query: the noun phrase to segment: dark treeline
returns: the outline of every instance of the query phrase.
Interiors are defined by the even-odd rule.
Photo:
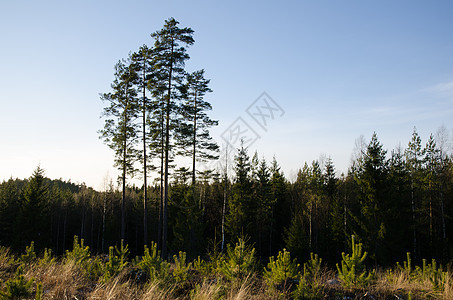
[[[453,204],[453,174],[452,157],[443,146],[442,139],[431,137],[424,143],[415,130],[406,149],[397,149],[387,152],[374,133],[370,142],[359,145],[347,174],[336,175],[335,166],[331,159],[306,163],[292,183],[287,180],[275,159],[269,162],[255,154],[251,157],[246,148],[239,149],[235,157],[234,172],[230,177],[211,171],[198,172],[196,183],[192,186],[192,174],[189,168],[174,169],[169,186],[168,219],[168,239],[169,255],[185,250],[190,257],[202,256],[215,247],[219,250],[227,243],[234,242],[241,236],[247,236],[259,255],[265,259],[285,248],[302,261],[306,260],[310,252],[316,252],[328,262],[338,262],[342,251],[348,250],[351,235],[355,235],[370,254],[370,262],[385,266],[405,259],[406,252],[411,252],[415,260],[433,257],[447,263],[451,257],[453,246],[451,241]],[[99,192],[85,186],[46,178],[43,170],[39,166],[28,180],[11,179],[0,184],[0,243],[20,252],[33,240],[37,248],[51,247],[56,254],[62,254],[65,249],[70,249],[74,234],[84,239],[94,252],[105,252],[109,245],[119,244],[121,236],[121,207],[122,191],[109,182],[105,191]],[[133,254],[141,255],[144,242],[143,189],[129,186],[125,193],[126,240]],[[148,241],[158,241],[160,195],[160,184],[147,189]]]

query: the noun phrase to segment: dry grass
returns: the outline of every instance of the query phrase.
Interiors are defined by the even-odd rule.
[[[135,299],[139,300],[152,299],[185,299],[208,300],[225,299],[229,300],[258,299],[273,299],[289,297],[290,293],[280,295],[270,292],[264,281],[255,274],[251,274],[243,279],[230,282],[215,277],[194,279],[182,289],[180,285],[168,281],[139,283],[130,278],[131,266],[106,282],[89,280],[82,268],[71,261],[64,260],[45,264],[34,263],[25,265],[25,275],[27,279],[34,278],[36,283],[41,281],[44,291],[44,299]],[[453,299],[453,278],[451,274],[447,277],[443,290],[436,290],[429,279],[408,278],[407,274],[401,271],[386,272],[381,271],[376,274],[376,280],[370,287],[354,290],[345,290],[339,285],[331,286],[327,284],[327,279],[335,278],[335,272],[325,270],[318,280],[322,294],[321,299],[333,299],[339,295],[346,295],[354,299],[408,299],[410,294],[412,300],[421,299]],[[8,248],[0,248],[0,279],[4,281],[12,277],[18,264],[12,260]]]
[[[409,278],[406,273],[399,271],[395,271],[391,273],[383,272],[377,272],[377,279],[375,283],[365,290],[377,299],[383,299],[386,297],[393,297],[397,300],[399,296],[406,299],[410,296],[412,300],[419,299],[453,299],[453,289],[452,282],[453,284],[451,273],[448,277],[443,290],[435,289],[431,281],[427,279],[419,279]]]
[[[66,262],[52,263],[44,265],[33,264],[29,266],[26,275],[27,278],[35,278],[36,281],[42,283],[46,299],[78,299],[83,297],[92,287],[92,283],[85,279],[79,266],[77,266],[73,261],[64,261]]]
[[[8,269],[9,269],[10,265],[11,257],[10,258],[9,248],[8,248],[1,246],[0,247],[0,273]]]

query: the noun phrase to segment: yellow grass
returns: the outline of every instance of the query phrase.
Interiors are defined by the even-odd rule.
[[[225,299],[229,300],[262,299],[273,299],[280,298],[284,295],[270,292],[263,279],[256,274],[251,274],[242,280],[229,282],[224,279],[213,276],[204,279],[198,278],[184,286],[182,291],[180,286],[170,282],[158,282],[136,283],[129,276],[132,267],[127,268],[107,282],[89,280],[85,275],[81,267],[70,261],[65,260],[44,264],[33,263],[25,265],[25,275],[26,279],[34,278],[36,283],[41,282],[44,290],[44,299],[135,299],[139,300],[152,299],[176,299],[181,300],[185,299],[208,300]],[[371,296],[375,299],[397,299],[401,297],[407,300],[409,293],[412,300],[421,299],[453,299],[453,278],[450,273],[442,290],[435,290],[432,284],[428,279],[410,278],[403,272],[399,271],[387,272],[381,271],[376,273],[376,280],[371,286],[358,290],[344,290],[340,285],[332,286],[327,285],[327,279],[331,279],[335,276],[334,272],[324,272],[318,284],[326,297],[338,294],[343,294],[362,296],[366,295]],[[18,263],[13,261],[7,248],[0,248],[0,279],[4,282],[13,276]]]

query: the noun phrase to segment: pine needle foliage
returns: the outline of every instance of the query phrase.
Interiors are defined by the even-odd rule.
[[[146,272],[149,277],[151,281],[162,280],[167,279],[168,275],[170,264],[161,258],[161,253],[157,249],[157,244],[151,241],[151,246],[149,249],[145,244],[144,249],[144,254],[141,261],[136,266],[145,272]]]
[[[178,283],[186,281],[188,277],[189,273],[188,273],[192,265],[192,263],[187,263],[186,258],[186,253],[181,251],[179,251],[178,255],[174,255],[173,257],[175,264],[175,268],[173,272],[173,276],[176,281]]]
[[[14,277],[5,282],[5,289],[0,291],[0,300],[12,299],[11,300],[15,299],[19,299],[28,298],[32,296],[32,288],[34,281],[34,277],[27,281],[24,275],[24,265],[20,265],[17,269],[15,273]]]
[[[367,251],[363,252],[361,243],[356,244],[354,235],[352,238],[352,254],[345,254],[343,251],[342,256],[341,267],[337,264],[338,275],[343,285],[347,288],[358,287],[362,287],[366,286],[370,284],[373,277],[374,272],[367,272],[365,266],[364,262],[367,256]]]
[[[74,238],[73,243],[73,247],[72,251],[66,250],[66,259],[69,260],[73,261],[74,263],[78,265],[83,263],[89,259],[90,257],[90,253],[89,246],[85,246],[84,243],[84,239],[81,239],[79,244],[77,235],[75,235]]]
[[[246,244],[245,240],[240,237],[237,243],[236,243],[234,248],[229,244],[227,247],[227,252],[226,256],[222,258],[219,265],[220,271],[228,280],[233,281],[237,279],[241,280],[251,273],[255,268],[256,259],[255,254],[255,248],[252,247]]]
[[[322,285],[321,282],[322,260],[317,254],[310,253],[310,260],[304,263],[303,272],[300,277],[299,283],[296,289],[292,294],[295,299],[319,299],[321,296]]]
[[[30,244],[30,246],[26,246],[25,254],[22,254],[19,261],[21,263],[25,263],[29,264],[35,262],[37,257],[34,247],[34,242],[33,240]]]
[[[38,262],[39,265],[43,266],[51,264],[55,262],[55,259],[56,258],[52,257],[52,250],[50,249],[45,248],[43,254],[42,258],[39,259]]]
[[[264,270],[264,278],[269,288],[273,290],[279,286],[284,292],[291,286],[293,281],[300,277],[300,273],[299,269],[301,265],[297,263],[297,259],[292,260],[291,257],[290,252],[285,249],[279,252],[276,261],[272,255],[267,266]]]
[[[111,246],[109,248],[109,259],[104,268],[104,276],[103,278],[105,282],[112,277],[115,276],[126,267],[128,263],[127,259],[129,252],[128,246],[126,243],[125,247],[122,239],[121,241],[120,248]]]

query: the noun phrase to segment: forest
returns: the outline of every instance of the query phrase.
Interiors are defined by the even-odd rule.
[[[229,270],[227,265],[234,262],[238,250],[246,270],[252,264],[257,275],[285,297],[316,298],[326,297],[321,288],[307,284],[320,273],[321,267],[339,272],[333,278],[339,278],[344,288],[362,287],[378,277],[372,270],[394,267],[397,262],[406,262],[398,270],[412,279],[417,277],[415,265],[424,277],[426,270],[432,270],[433,289],[444,295],[452,295],[449,269],[452,261],[453,243],[450,237],[453,230],[453,156],[447,144],[446,131],[441,129],[423,142],[415,127],[407,147],[387,151],[375,132],[368,142],[359,139],[348,172],[339,174],[331,158],[306,162],[301,158],[301,166],[294,181],[286,178],[276,158],[270,161],[242,145],[235,153],[232,171],[200,168],[199,163],[219,159],[220,148],[210,135],[210,128],[219,124],[207,115],[213,107],[204,98],[211,91],[203,69],[192,72],[185,71],[185,63],[189,58],[186,48],[194,43],[192,28],[179,28],[177,20],[167,19],[162,29],[151,34],[155,44],[151,47],[144,45],[116,64],[112,91],[100,94],[105,106],[103,113],[105,127],[99,131],[100,138],[113,150],[115,167],[122,173],[117,181],[105,182],[105,190],[99,191],[85,185],[46,177],[44,166],[38,166],[28,179],[10,179],[0,184],[0,277],[5,283],[16,272],[16,282],[22,268],[32,261],[38,265],[37,253],[50,253],[66,262],[71,259],[81,266],[98,266],[97,271],[90,269],[88,276],[95,282],[115,278],[126,265],[123,259],[137,257],[136,261],[129,260],[129,264],[145,272],[149,278],[159,277],[164,283],[168,278],[161,274],[170,273],[176,288],[169,294],[178,299],[178,289],[196,291],[196,284],[181,287],[181,282],[191,282],[191,269],[208,274],[220,274],[228,282],[234,282],[234,278],[254,281],[235,268]],[[349,271],[339,267],[342,260],[346,267],[352,257],[358,270],[371,270],[348,278]],[[156,275],[145,266],[147,257],[165,268],[172,266]],[[137,186],[129,183],[130,178],[139,178],[144,184]],[[178,165],[179,157],[185,157],[191,164]],[[278,269],[282,262],[288,266],[288,274]],[[107,262],[93,261],[103,255],[109,256]],[[296,261],[300,263],[307,262],[302,271]],[[18,257],[14,263],[8,260],[9,256]],[[7,269],[16,264],[17,271]],[[426,259],[433,259],[431,264],[426,265]],[[291,286],[289,279],[298,280]],[[436,267],[436,261],[446,267]],[[227,290],[218,295],[227,296]],[[200,278],[198,288],[204,284]]]

